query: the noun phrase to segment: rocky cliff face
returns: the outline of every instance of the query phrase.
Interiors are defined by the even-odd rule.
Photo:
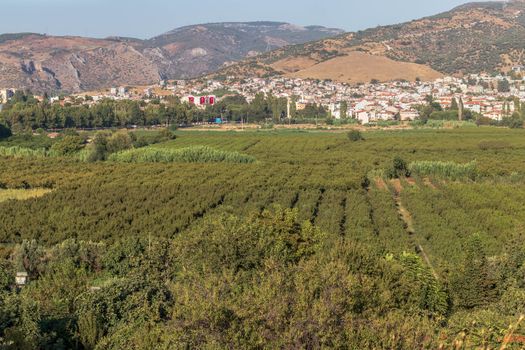
[[[76,37],[57,37],[32,34],[12,34],[0,36],[0,87],[26,88],[36,91],[55,91],[76,92],[102,88],[115,85],[137,85],[155,83],[162,79],[172,79],[191,78],[214,71],[243,58],[256,56],[262,53],[291,44],[296,44],[342,34],[341,30],[318,27],[300,27],[284,23],[264,22],[254,23],[220,23],[183,27],[148,40],[121,38],[95,39]]]

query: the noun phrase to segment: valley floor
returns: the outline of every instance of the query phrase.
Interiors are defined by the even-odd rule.
[[[345,132],[332,133],[300,130],[231,131],[177,131],[177,139],[145,147],[152,151],[189,150],[201,145],[251,160],[246,162],[219,161],[205,162],[137,160],[125,163],[120,156],[89,164],[69,157],[39,158],[0,157],[0,219],[0,251],[6,259],[5,270],[25,268],[34,280],[19,293],[20,313],[29,297],[37,304],[47,328],[40,326],[38,340],[60,339],[60,327],[68,328],[62,341],[72,345],[77,338],[85,348],[146,347],[161,343],[164,348],[192,347],[259,348],[439,348],[521,348],[520,338],[525,332],[520,316],[525,314],[525,131],[484,127],[430,130],[375,130],[361,134],[365,140],[351,141]],[[27,325],[21,316],[5,321],[11,331]],[[67,293],[59,276],[74,285]],[[70,320],[73,328],[57,322],[60,317]],[[21,265],[6,267],[19,257]],[[59,265],[70,258],[73,265]],[[86,287],[99,291],[85,294]]]

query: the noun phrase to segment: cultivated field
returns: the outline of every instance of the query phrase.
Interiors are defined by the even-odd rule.
[[[174,268],[168,288],[174,297],[189,298],[169,306],[170,317],[159,322],[158,333],[180,331],[177,339],[188,346],[249,344],[266,343],[285,348],[302,342],[303,337],[273,329],[261,330],[276,321],[282,331],[299,333],[300,325],[288,322],[302,312],[318,345],[353,344],[358,347],[401,348],[452,346],[461,342],[465,349],[482,344],[520,346],[509,337],[525,333],[523,327],[509,332],[508,325],[517,325],[525,304],[525,230],[525,131],[491,128],[461,128],[448,130],[404,130],[363,132],[364,140],[351,142],[346,134],[314,131],[177,132],[177,139],[116,155],[103,162],[85,163],[73,157],[29,158],[0,157],[0,183],[7,188],[54,188],[43,196],[31,195],[0,203],[0,242],[11,245],[35,238],[46,250],[69,239],[119,247],[129,252],[117,258],[111,247],[105,270],[88,275],[107,284],[140,267],[126,258],[134,249],[124,241],[146,239],[144,248],[166,239],[176,256],[160,270]],[[229,321],[250,329],[261,337],[256,340],[229,328],[201,339],[213,314],[225,307],[243,320]],[[116,334],[118,322],[106,330],[106,345],[122,344]],[[244,305],[254,297],[265,310],[259,319]],[[320,315],[299,310],[301,303],[318,306]],[[289,316],[276,309],[290,307]],[[279,262],[288,253],[291,261]],[[126,261],[126,270],[115,269]],[[318,282],[317,292],[308,288]],[[258,294],[257,290],[266,288],[266,294]],[[375,336],[358,338],[367,332]],[[235,344],[234,337],[245,339]]]

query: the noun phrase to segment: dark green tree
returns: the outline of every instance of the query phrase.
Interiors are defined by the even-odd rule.
[[[456,277],[453,286],[457,298],[456,303],[459,307],[470,309],[483,306],[488,304],[494,300],[496,295],[496,285],[494,277],[491,272],[491,266],[489,265],[481,237],[478,233],[469,238],[464,247],[465,253],[465,257],[459,273]]]
[[[5,125],[1,123],[0,124],[0,140],[8,138],[12,136],[12,133],[10,128]]]
[[[348,115],[348,105],[347,101],[342,101],[340,107],[340,112],[341,118],[346,119]]]
[[[452,100],[450,110],[458,110],[459,108],[456,98],[453,97]]]
[[[508,80],[507,79],[503,79],[498,81],[497,90],[502,93],[510,92],[510,84]]]
[[[51,150],[62,156],[74,154],[80,150],[84,147],[84,141],[82,137],[78,136],[70,135],[66,135],[60,139],[52,145]]]

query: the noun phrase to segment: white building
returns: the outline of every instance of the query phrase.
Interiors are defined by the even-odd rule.
[[[0,102],[4,102],[5,103],[15,95],[13,94],[17,91],[14,89],[3,89],[1,90],[0,91]]]
[[[125,96],[127,94],[128,90],[127,88],[122,86],[123,87],[119,87],[118,90],[118,94],[121,96]]]
[[[400,120],[403,121],[413,121],[419,118],[420,116],[419,112],[418,112],[415,110],[405,110],[400,112]]]

